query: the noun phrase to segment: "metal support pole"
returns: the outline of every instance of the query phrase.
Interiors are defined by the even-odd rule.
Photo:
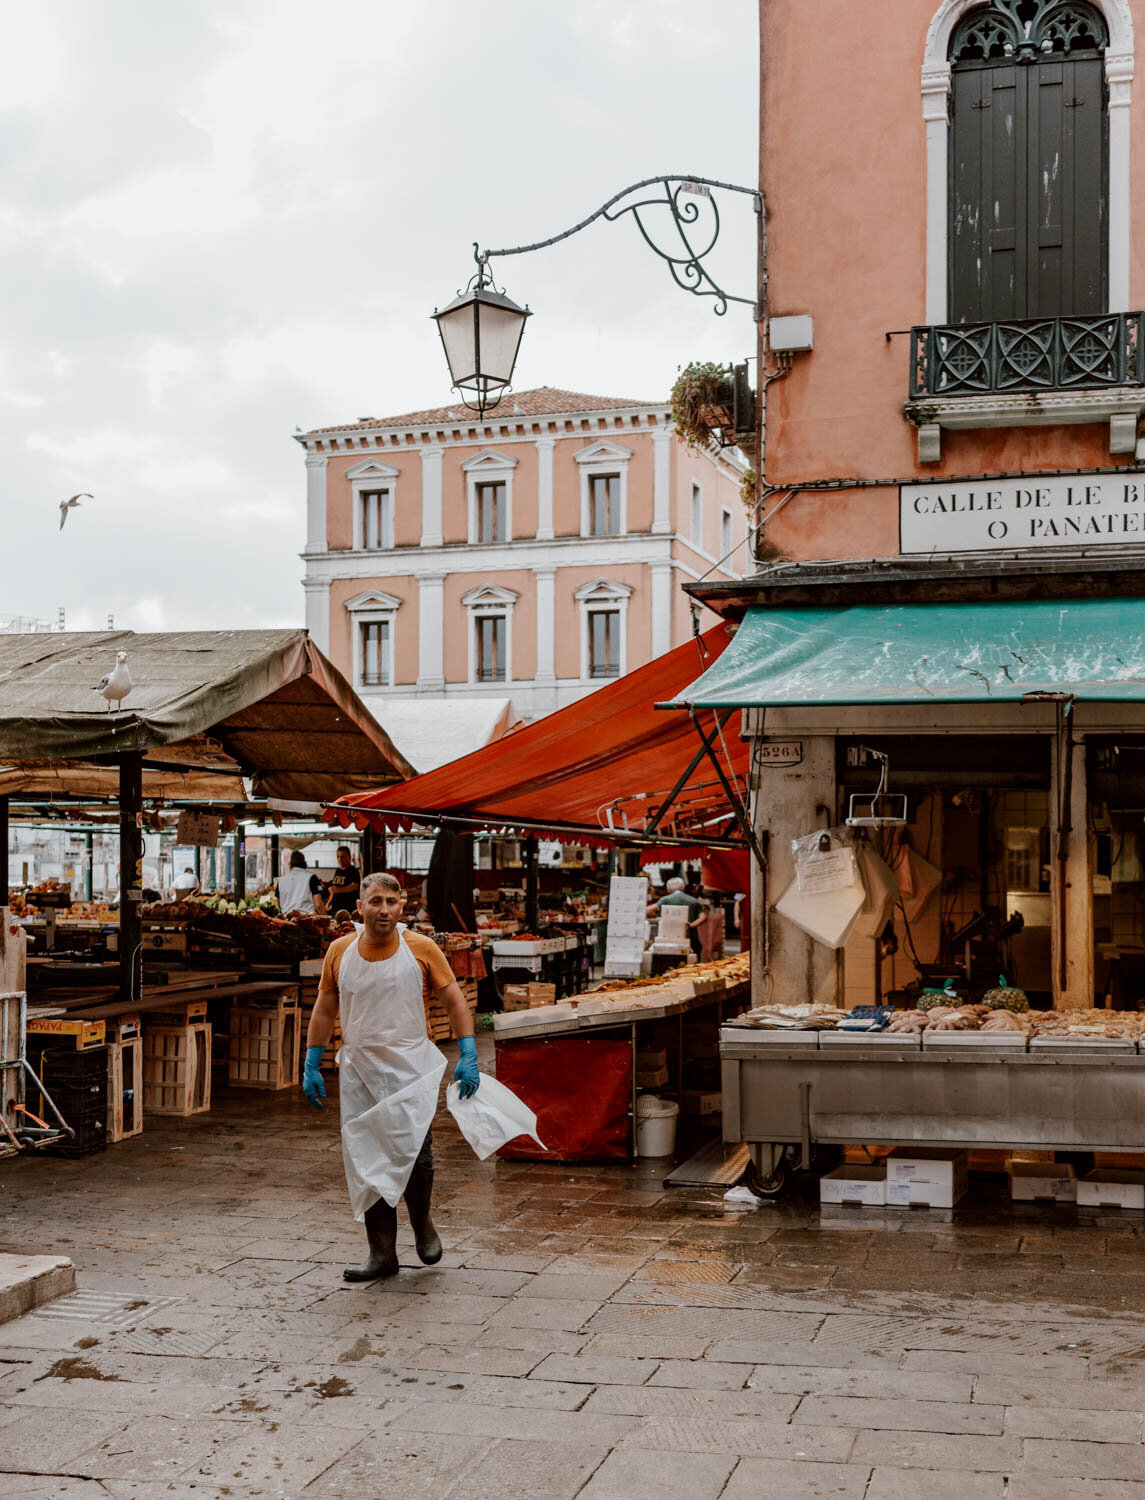
[[[279,834],[275,832],[269,836],[270,858],[270,879],[272,884],[276,881],[280,873],[279,856]]]
[[[196,844],[193,850],[193,871],[197,886],[201,888],[202,882],[202,851],[200,846]]]
[[[530,832],[524,841],[525,905],[525,920],[528,931],[534,932],[538,931],[539,915],[539,888],[537,835]]]
[[[634,1021],[630,1029],[631,1075],[631,1107],[632,1129],[632,1156],[634,1160],[638,1157],[637,1141],[637,1084],[636,1080],[637,1072],[637,1027]]]
[[[90,902],[93,898],[93,834],[92,830],[86,830],[84,837],[84,899]]]
[[[119,945],[120,995],[123,1002],[135,1004],[141,1000],[142,980],[141,914],[143,847],[142,812],[142,754],[128,751],[119,758],[120,861],[119,870],[120,904]]]
[[[0,904],[2,909],[8,906],[9,900],[8,869],[9,865],[9,797],[3,794],[0,798]]]
[[[233,882],[234,896],[236,901],[244,899],[246,894],[246,870],[245,866],[246,850],[246,830],[240,819],[236,824],[233,837],[234,841],[234,871]]]

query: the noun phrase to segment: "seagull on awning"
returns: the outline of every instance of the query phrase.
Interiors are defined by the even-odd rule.
[[[62,530],[68,517],[69,510],[78,506],[82,498],[95,498],[89,492],[80,492],[65,500],[61,501],[59,505],[60,515],[59,529]]]
[[[117,653],[116,664],[112,672],[102,677],[96,690],[107,700],[109,713],[114,700],[118,712],[124,698],[130,694],[133,686],[127,664],[127,653],[122,651]]]

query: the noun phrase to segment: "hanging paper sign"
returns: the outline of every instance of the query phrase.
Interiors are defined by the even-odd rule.
[[[191,847],[213,847],[218,843],[220,820],[218,816],[187,811],[182,811],[179,816],[177,831],[177,842],[180,846]]]
[[[848,846],[837,846],[825,851],[799,851],[796,859],[799,890],[802,895],[822,895],[844,890],[861,883],[856,866],[853,849]]]

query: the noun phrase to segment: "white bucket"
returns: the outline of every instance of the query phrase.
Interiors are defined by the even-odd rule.
[[[636,1148],[638,1156],[652,1158],[673,1156],[674,1152],[679,1107],[677,1103],[663,1100],[653,1095],[641,1095],[636,1102]]]

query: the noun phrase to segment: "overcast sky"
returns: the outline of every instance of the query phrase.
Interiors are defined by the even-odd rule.
[[[304,470],[293,430],[447,403],[452,398],[431,312],[469,279],[473,239],[492,247],[522,244],[568,228],[632,180],[682,171],[750,185],[756,174],[757,50],[754,0],[322,0],[0,0],[0,614],[54,619],[62,605],[70,628],[178,629],[301,625]],[[563,246],[494,265],[508,293],[533,307],[514,384],[519,389],[545,384],[637,399],[663,399],[679,366],[694,358],[743,359],[755,350],[747,308],[720,317],[674,287],[629,220],[594,226]],[[751,296],[755,237],[748,199],[730,199],[718,262],[728,290]],[[79,489],[95,493],[58,532],[58,500]]]

